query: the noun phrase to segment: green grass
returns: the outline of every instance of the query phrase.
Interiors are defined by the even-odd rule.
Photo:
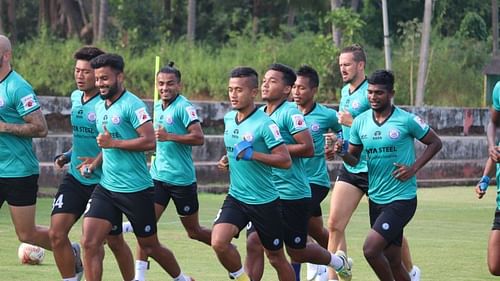
[[[447,280],[459,281],[488,280],[497,280],[487,271],[486,258],[487,242],[494,211],[495,191],[493,187],[484,199],[477,200],[471,188],[456,188],[420,189],[417,213],[406,230],[405,235],[408,237],[414,262],[422,269],[422,280],[434,281]],[[217,260],[211,248],[197,242],[188,239],[171,205],[159,223],[159,237],[162,242],[173,250],[184,272],[194,276],[197,281],[217,281],[228,280],[226,272]],[[17,248],[19,244],[15,236],[8,211],[8,207],[5,205],[0,211],[0,280],[60,280],[52,255],[48,251],[43,264],[39,266],[20,265],[17,258]],[[354,260],[354,276],[352,280],[366,281],[377,280],[374,274],[362,256],[362,245],[368,230],[367,200],[362,200],[348,227],[347,233],[349,253]],[[203,225],[210,226],[223,200],[224,195],[200,194],[200,220]],[[105,259],[103,280],[122,280],[112,254],[108,250]],[[49,224],[51,199],[42,197],[38,202],[37,219],[38,224]],[[153,262],[148,274],[148,280],[172,280]],[[263,281],[277,280],[274,271],[267,265]],[[81,225],[77,225],[71,233],[72,240],[79,240]],[[244,257],[244,239],[234,240]],[[127,239],[132,247],[136,245],[133,235],[127,233]],[[324,214],[328,213],[327,200],[324,204]]]

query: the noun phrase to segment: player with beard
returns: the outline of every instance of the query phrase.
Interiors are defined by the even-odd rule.
[[[173,66],[173,61],[167,66],[163,67],[157,74],[157,86],[161,100],[154,105],[154,123],[156,138],[156,153],[150,171],[155,187],[155,212],[158,221],[166,209],[170,200],[174,202],[179,217],[189,237],[210,245],[211,235],[211,229],[200,226],[198,213],[199,207],[195,170],[192,158],[192,146],[204,144],[204,137],[196,109],[189,100],[179,93],[182,87],[181,78],[181,72]],[[147,256],[139,247],[137,255],[135,280],[144,281],[147,268],[148,268]],[[124,229],[133,230],[129,222],[125,222]]]
[[[307,238],[310,211],[311,191],[302,160],[302,158],[313,156],[314,150],[312,138],[302,114],[297,108],[296,104],[288,101],[296,76],[292,68],[282,64],[276,63],[269,67],[262,81],[261,90],[262,99],[267,103],[261,109],[276,123],[278,127],[292,159],[292,166],[288,169],[273,168],[273,181],[279,193],[282,216],[284,223],[284,241],[287,253],[291,258],[296,274],[295,280],[300,280],[300,263],[309,262],[316,264],[328,265],[333,268],[341,275],[346,277],[350,276],[350,266],[345,256],[341,251],[333,255],[316,243],[308,243]],[[245,264],[253,281],[261,280],[263,273],[263,261],[262,244],[253,226],[248,229],[247,244],[247,256]]]
[[[348,253],[345,235],[345,231],[348,223],[359,203],[363,195],[367,194],[368,186],[368,176],[366,162],[364,153],[363,151],[360,160],[355,167],[344,162],[334,185],[330,200],[330,209],[328,221],[329,240],[328,245],[329,252],[335,252],[339,250]],[[345,145],[347,145],[350,132],[350,128],[354,119],[359,115],[370,108],[367,93],[368,84],[365,73],[366,61],[366,54],[361,46],[354,44],[341,50],[339,57],[339,66],[342,79],[345,84],[341,91],[341,99],[339,105],[338,120],[342,127],[342,131]],[[412,281],[420,281],[420,269],[412,264],[411,257],[407,241],[403,237],[403,261],[407,269],[412,277]],[[326,151],[327,159],[332,160],[333,158],[331,147],[325,147]],[[335,272],[331,270],[329,275],[330,280],[338,280]]]
[[[70,281],[79,280],[83,274],[80,257],[80,249],[78,243],[71,244],[68,235],[70,230],[83,213],[91,194],[102,175],[100,149],[96,142],[97,130],[95,123],[95,105],[100,100],[99,91],[95,85],[94,69],[90,65],[90,60],[104,53],[100,49],[93,47],[83,47],[74,54],[75,63],[74,76],[78,89],[73,91],[71,95],[72,108],[71,113],[71,122],[73,130],[73,144],[71,150],[55,157],[55,167],[61,169],[66,163],[70,163],[69,168],[54,198],[49,234],[51,241],[55,262],[64,281]],[[107,243],[116,258],[124,280],[132,280],[134,276],[133,269],[133,258],[131,250],[125,242],[122,234],[107,236]],[[78,265],[75,273],[75,261]]]
[[[417,189],[416,174],[442,147],[441,140],[431,128],[419,117],[405,111],[393,105],[392,100],[394,96],[394,77],[391,71],[377,70],[368,79],[368,98],[371,108],[354,119],[350,134],[348,152],[342,155],[342,159],[351,166],[355,166],[363,156],[362,152],[366,152],[369,181],[368,192],[370,221],[371,229],[366,238],[363,248],[364,256],[378,277],[382,281],[411,281],[410,277],[401,259],[402,251],[403,230],[415,213],[417,205]],[[423,153],[415,159],[414,139],[417,139],[427,146]],[[333,149],[338,153],[343,151],[342,141],[337,141]]]
[[[91,66],[95,71],[96,85],[99,89],[102,100],[96,104],[96,124],[98,132],[97,143],[102,150],[102,177],[90,198],[83,223],[83,232],[82,243],[84,250],[85,277],[87,281],[102,280],[102,266],[104,255],[102,245],[108,234],[116,235],[122,232],[122,214],[126,216],[131,223],[138,243],[147,255],[152,257],[176,281],[188,281],[193,280],[182,273],[173,253],[159,242],[157,235],[157,229],[154,205],[154,189],[152,180],[148,171],[145,152],[155,149],[155,136],[153,126],[145,104],[136,96],[124,88],[124,63],[121,56],[114,54],[103,54],[91,60]]]

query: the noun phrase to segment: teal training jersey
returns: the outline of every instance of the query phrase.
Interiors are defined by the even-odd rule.
[[[302,159],[301,157],[292,157],[292,166],[288,169],[273,168],[273,180],[279,192],[281,199],[290,200],[294,200],[311,197],[311,192],[309,184]],[[308,130],[303,114],[298,110],[296,104],[291,102],[285,101],[274,110],[270,115],[271,118],[279,128],[281,136],[286,144],[295,144],[296,142],[292,135],[303,131]],[[261,107],[265,112],[265,106]]]
[[[251,142],[254,151],[263,153],[270,154],[272,149],[284,143],[278,127],[263,111],[256,110],[245,119],[239,122],[237,120],[237,111],[231,111],[225,115],[224,120],[225,127],[224,134],[224,141],[227,152],[230,179],[229,194],[235,198],[247,204],[263,204],[275,200],[279,197],[278,192],[272,179],[272,167],[261,162],[252,160],[251,161],[241,160],[237,161],[233,153],[234,146],[244,140]]]
[[[493,91],[492,92],[492,106],[496,111],[500,111],[500,82],[497,82],[494,87]]]
[[[349,89],[350,84],[346,84],[341,91],[341,98],[339,106],[339,112],[347,111],[355,118],[362,113],[371,108],[368,101],[367,91],[368,87],[368,82],[366,79],[351,93]],[[351,166],[346,163],[343,164],[349,172],[354,173],[367,172],[367,168],[365,159],[365,155],[362,155],[361,159],[364,159],[358,163],[355,167]],[[350,131],[350,127],[342,125],[343,135],[346,141],[349,141]]]
[[[188,186],[196,182],[194,165],[192,158],[192,146],[172,141],[157,141],[156,146],[156,155],[150,171],[152,178],[173,185]],[[156,102],[154,108],[154,125],[157,129],[161,124],[167,132],[179,135],[184,135],[188,133],[187,128],[195,122],[199,122],[195,107],[182,95],[179,95],[164,109],[161,101]]]
[[[35,93],[30,84],[26,81],[16,72],[12,70],[0,83],[0,121],[12,124],[25,124],[23,117],[39,109],[40,105]],[[22,137],[7,133],[0,133],[0,178],[11,178],[24,177],[39,173],[39,164],[33,149],[32,138],[28,137]]]
[[[82,176],[80,172],[76,167],[83,162],[78,157],[89,157],[94,158],[99,154],[101,150],[97,144],[96,138],[98,134],[96,126],[96,117],[95,106],[101,99],[98,94],[85,102],[83,102],[84,93],[80,90],[74,90],[71,95],[71,120],[73,135],[72,156],[68,172],[80,182],[86,185],[91,185],[99,183],[102,173],[101,166],[95,169],[89,178]]]
[[[416,193],[417,185],[415,176],[406,181],[401,181],[393,177],[392,173],[396,168],[393,163],[399,163],[410,167],[415,161],[414,139],[422,139],[429,132],[430,128],[421,118],[413,114],[407,112],[395,106],[390,116],[380,125],[375,121],[372,110],[369,110],[357,117],[354,121],[351,131],[350,142],[355,145],[363,145],[363,149],[366,153],[367,157],[368,173],[368,180],[369,184],[368,195],[371,200],[378,204],[386,204],[398,200],[409,200],[416,197]]]
[[[323,134],[328,133],[330,130],[336,133],[342,130],[341,126],[338,122],[337,115],[337,111],[315,102],[311,111],[305,114],[304,117],[313,139],[314,145],[314,156],[311,158],[302,158],[309,182],[328,188],[330,188],[331,183],[326,164],[324,149],[325,142]]]
[[[114,148],[102,148],[103,158],[103,163],[102,165],[103,175],[99,184],[110,191],[126,193],[141,191],[154,185],[148,170],[146,159],[145,152],[125,150]],[[104,133],[103,124],[114,139],[124,140],[137,138],[138,136],[136,129],[145,123],[152,120],[143,101],[129,91],[125,91],[112,105],[106,106],[105,100],[99,101],[96,105],[97,128],[99,133]]]

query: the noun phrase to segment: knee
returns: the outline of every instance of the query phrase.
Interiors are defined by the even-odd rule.
[[[219,254],[221,254],[226,253],[229,249],[231,245],[231,244],[219,239],[213,238],[211,241],[211,246],[214,251]]]
[[[128,246],[125,241],[121,238],[117,237],[108,237],[107,242],[108,246],[113,252],[122,250],[123,249]]]
[[[84,252],[88,252],[93,251],[97,249],[102,246],[103,243],[98,241],[91,236],[89,235],[83,235],[80,241],[80,243],[84,250]]]
[[[186,229],[187,234],[190,239],[196,240],[200,240],[201,238],[201,228],[197,227],[199,228],[190,228]]]
[[[329,232],[338,233],[343,233],[345,228],[342,224],[341,221],[336,218],[331,216],[328,220],[327,226]]]
[[[66,232],[53,229],[54,228],[50,228],[49,231],[49,237],[52,247],[56,247],[60,245],[60,244],[64,242],[68,239],[67,234]]]
[[[373,247],[365,243],[365,244],[363,247],[363,253],[366,260],[371,260],[377,257],[380,253],[379,251],[378,251]]]

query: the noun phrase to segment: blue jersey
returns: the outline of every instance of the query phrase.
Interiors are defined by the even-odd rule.
[[[89,178],[82,176],[80,172],[76,167],[83,162],[78,157],[88,157],[95,158],[101,151],[97,143],[96,138],[98,134],[96,126],[96,117],[95,106],[101,99],[99,93],[85,102],[83,101],[84,93],[79,90],[74,90],[71,95],[71,102],[72,106],[71,111],[71,121],[73,133],[73,137],[72,156],[68,172],[80,182],[86,185],[91,185],[99,183],[102,173],[101,167],[97,167],[90,176]]]
[[[153,179],[179,186],[186,186],[196,182],[195,174],[195,170],[192,158],[192,146],[172,141],[157,141],[156,146],[156,155],[150,170]],[[161,124],[167,132],[179,135],[184,135],[188,133],[188,127],[192,124],[199,121],[195,107],[183,96],[179,95],[164,109],[162,101],[156,102],[154,106],[154,125],[157,129]]]
[[[25,80],[16,72],[12,70],[0,83],[0,121],[12,124],[25,124],[24,117],[40,108],[39,102],[30,84]],[[36,174],[39,174],[39,163],[34,152],[32,142],[32,138],[18,136],[8,133],[0,133],[0,178],[11,178],[24,177]]]
[[[339,106],[339,112],[347,111],[351,114],[353,118],[357,118],[356,117],[370,108],[367,95],[368,82],[366,79],[352,92],[350,92],[350,84],[346,84],[341,91],[341,100]],[[367,172],[367,168],[364,155],[360,159],[364,159],[358,163],[355,167],[351,166],[346,163],[343,164],[349,172],[354,173]],[[350,131],[350,127],[342,125],[343,135],[346,141],[349,141]]]
[[[309,182],[328,188],[330,188],[331,183],[326,164],[324,149],[325,142],[323,134],[328,133],[330,129],[335,133],[341,131],[342,127],[338,122],[337,115],[337,111],[317,103],[314,103],[313,107],[310,112],[305,113],[304,117],[307,125],[308,125],[314,144],[314,156],[310,158],[302,158]]]
[[[241,160],[237,161],[233,153],[234,146],[244,140],[251,142],[254,151],[263,153],[270,154],[272,149],[284,143],[278,127],[263,111],[256,110],[243,120],[237,121],[237,111],[231,111],[225,115],[224,120],[225,127],[224,134],[224,142],[226,147],[229,164],[229,171],[230,179],[229,194],[235,198],[247,204],[263,204],[268,203],[278,198],[278,192],[272,179],[272,167],[261,162],[252,160],[250,161]]]
[[[116,148],[102,148],[103,162],[102,166],[103,174],[100,183],[103,187],[111,191],[116,192],[128,193],[140,191],[153,186],[153,182],[148,170],[145,153],[141,151],[133,151]],[[105,100],[99,101],[96,105],[96,119],[97,128],[99,133],[104,133],[103,124],[114,139],[124,140],[138,138],[136,129],[146,123],[152,120],[143,101],[130,92],[126,91],[115,101],[108,107]]]
[[[392,173],[397,167],[393,163],[397,163],[409,166],[413,165],[415,161],[414,139],[422,139],[429,132],[430,128],[420,117],[394,106],[392,114],[381,124],[375,121],[373,110],[369,110],[354,119],[350,137],[350,142],[355,145],[363,145],[363,149],[367,155],[368,177],[369,186],[368,189],[368,195],[371,200],[378,204],[387,204],[397,200],[409,200],[416,197],[416,193],[417,185],[415,176],[405,181],[401,181],[393,176]]]

